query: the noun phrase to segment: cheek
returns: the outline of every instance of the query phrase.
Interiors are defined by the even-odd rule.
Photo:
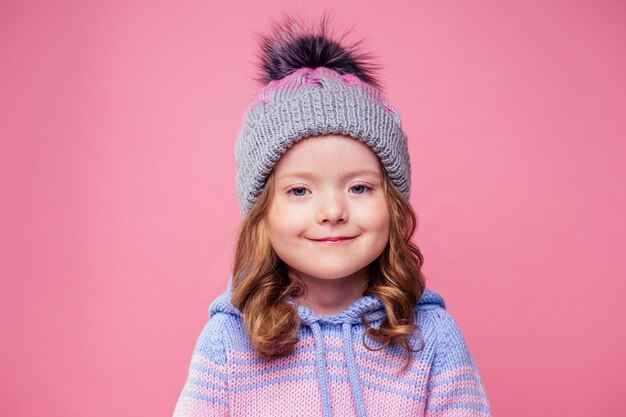
[[[390,217],[387,206],[384,202],[378,202],[366,208],[360,212],[360,216],[361,220],[367,225],[370,230],[375,230],[381,232],[389,231],[390,225]]]
[[[278,208],[273,208],[268,213],[268,229],[271,241],[274,247],[285,245],[288,240],[296,238],[302,234],[304,229],[302,225],[302,221],[291,211]]]
[[[301,255],[302,251],[305,247],[305,242],[302,238],[302,231],[288,219],[284,217],[275,217],[276,221],[269,225],[269,241],[274,251],[281,260],[289,265],[294,265],[301,261]]]
[[[375,243],[373,243],[376,252],[379,254],[384,250],[389,241],[390,233],[390,215],[385,211],[380,213],[380,216],[377,217],[375,222],[372,223],[371,229],[374,233],[375,239]]]
[[[285,233],[283,229],[284,229],[284,223],[280,221],[281,218],[280,213],[274,210],[269,210],[267,217],[267,228],[270,239],[273,245],[280,240],[281,236]]]
[[[302,228],[306,226],[307,220],[311,217],[310,207],[295,203],[281,200],[277,198],[269,210],[269,217],[271,217],[276,228],[281,228],[285,230]]]

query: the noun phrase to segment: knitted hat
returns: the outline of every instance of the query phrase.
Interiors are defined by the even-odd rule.
[[[303,32],[300,26],[289,19],[290,28],[278,27],[273,36],[262,38],[262,64],[265,72],[259,80],[264,83],[255,101],[245,110],[242,126],[235,147],[235,154],[237,162],[237,189],[241,214],[245,217],[264,188],[268,176],[279,159],[293,144],[306,137],[329,134],[343,134],[357,139],[369,146],[378,156],[390,180],[408,200],[410,191],[410,162],[406,136],[402,130],[400,117],[396,110],[385,100],[370,70],[371,66],[363,60],[366,55],[355,53],[354,46],[345,48],[325,34],[323,23],[321,34]]]

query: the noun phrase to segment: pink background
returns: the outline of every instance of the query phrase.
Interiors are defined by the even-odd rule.
[[[225,287],[230,271],[234,231],[240,219],[236,198],[234,144],[244,108],[255,97],[254,33],[266,30],[270,20],[289,8],[315,17],[328,7],[339,29],[356,25],[352,38],[367,37],[367,47],[380,58],[386,97],[399,109],[409,139],[413,165],[412,201],[421,222],[415,238],[425,256],[428,285],[444,296],[478,364],[495,416],[626,416],[623,396],[626,346],[624,294],[626,118],[626,5],[619,1],[345,1],[289,2],[288,1],[104,1],[4,2],[0,5],[0,314],[2,318],[0,416],[170,416],[184,382],[195,341],[206,320],[208,305]]]

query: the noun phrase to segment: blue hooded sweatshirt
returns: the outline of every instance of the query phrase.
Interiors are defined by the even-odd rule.
[[[298,333],[298,343],[293,351],[282,357],[267,359],[255,352],[243,325],[241,312],[231,305],[231,281],[227,290],[213,301],[209,309],[209,318],[196,343],[186,381],[175,407],[174,417],[227,416],[359,416],[376,416],[483,417],[491,415],[487,397],[475,362],[468,349],[457,323],[446,310],[443,298],[427,288],[415,308],[415,323],[419,328],[409,340],[415,351],[410,365],[404,372],[398,373],[406,358],[406,350],[397,344],[384,347],[366,334],[360,317],[363,313],[369,326],[377,328],[387,314],[379,297],[368,295],[362,296],[342,312],[331,316],[322,316],[301,305],[297,306],[301,323]]]

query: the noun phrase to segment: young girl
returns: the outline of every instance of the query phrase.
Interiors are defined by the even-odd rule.
[[[490,409],[477,368],[454,319],[446,312],[443,298],[426,288],[420,269],[424,258],[411,240],[417,221],[408,199],[410,187],[410,159],[398,112],[385,100],[364,54],[356,51],[358,44],[343,46],[329,35],[323,21],[318,32],[305,30],[289,17],[261,42],[262,88],[256,101],[247,109],[235,150],[237,161],[237,189],[243,221],[238,235],[232,276],[226,291],[210,305],[210,317],[197,341],[187,379],[173,414],[177,417],[223,416],[490,416]]]

